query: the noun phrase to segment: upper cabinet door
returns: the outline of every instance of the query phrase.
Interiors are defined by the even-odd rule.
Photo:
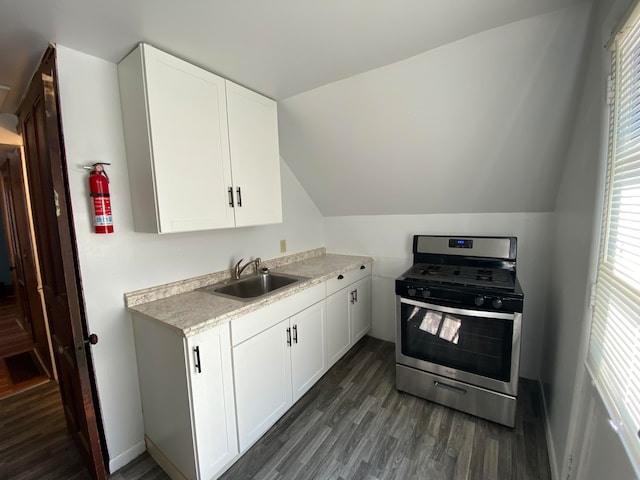
[[[236,226],[256,225],[282,222],[281,187],[277,116],[277,106],[276,102],[227,80],[226,82],[229,136],[234,192],[236,196],[236,206],[235,210]]]
[[[234,225],[233,211],[228,204],[228,192],[231,182],[224,79],[164,53],[147,46],[145,52],[149,118],[152,141],[160,232],[174,232],[207,229]]]
[[[119,78],[135,226],[137,231],[165,233],[201,230],[234,226],[234,211],[230,203],[229,190],[232,186],[229,152],[225,83],[222,78],[142,43],[118,65]]]

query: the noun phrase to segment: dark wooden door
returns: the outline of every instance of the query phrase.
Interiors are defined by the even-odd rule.
[[[29,214],[27,205],[23,171],[22,159],[15,154],[4,159],[0,165],[0,182],[2,210],[13,282],[18,314],[24,329],[28,328],[32,335],[34,348],[47,370],[49,375],[53,373],[46,323],[39,288],[39,282],[35,254],[33,248]]]
[[[39,70],[34,77],[18,112],[19,124],[24,141],[26,166],[44,298],[52,341],[67,426],[91,473],[96,479],[106,479],[107,475],[101,445],[101,435],[98,424],[91,358],[78,273],[71,205],[69,201],[66,165],[60,128],[55,80],[55,50],[52,46],[46,53]]]

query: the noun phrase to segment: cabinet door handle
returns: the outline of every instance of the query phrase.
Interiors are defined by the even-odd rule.
[[[351,304],[355,304],[356,301],[355,296],[355,290],[350,292],[350,302]]]
[[[344,277],[341,273],[340,275],[338,275],[337,279],[340,280],[344,279]]]
[[[234,206],[233,191],[232,187],[228,187],[229,202],[229,206],[233,208]]]
[[[197,373],[201,373],[201,364],[199,346],[197,346],[193,348],[194,355],[195,365],[194,365],[197,372]]]
[[[297,325],[294,325],[293,328],[293,342],[297,344],[298,342],[298,336],[297,329]]]
[[[236,188],[237,198],[237,206],[242,208],[241,186]]]
[[[354,291],[354,303],[357,303],[358,301],[358,291],[356,288]]]
[[[291,328],[287,328],[286,330],[287,336],[287,344],[290,348],[292,344],[291,333]]]

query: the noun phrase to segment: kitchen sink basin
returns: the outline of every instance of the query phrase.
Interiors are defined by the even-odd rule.
[[[238,299],[253,299],[265,295],[274,291],[308,279],[305,277],[274,273],[267,273],[228,282],[223,285],[215,285],[201,289],[206,292]]]

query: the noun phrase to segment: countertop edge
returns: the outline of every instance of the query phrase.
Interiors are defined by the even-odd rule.
[[[284,273],[297,267],[304,266],[306,261],[312,260],[317,262],[319,257],[326,257],[334,260],[340,257],[348,258],[351,260],[336,268],[317,276],[313,276],[294,287],[265,296],[257,300],[246,302],[238,300],[223,300],[219,297],[205,292],[198,292],[194,289],[179,292],[144,302],[128,303],[127,308],[130,312],[160,323],[186,337],[190,337],[204,331],[232,321],[237,318],[262,308],[321,283],[335,276],[350,270],[363,263],[373,263],[373,258],[366,256],[343,254],[328,254],[323,251],[321,255],[315,255],[293,262],[283,263],[280,267],[274,268],[273,272],[280,272]],[[169,302],[173,299],[179,302],[184,293],[198,299],[200,294],[204,303],[217,302],[221,304],[219,313],[213,311],[210,319],[203,318],[192,325],[186,325],[182,327],[149,312],[149,306]],[[136,299],[142,299],[147,291],[152,289],[144,289],[124,295],[137,295]],[[184,284],[184,282],[175,282],[167,285]],[[188,281],[212,276],[206,275]],[[182,301],[187,304],[188,298],[184,297]],[[195,288],[206,286],[214,283],[208,283]],[[219,279],[217,283],[224,281],[226,279]],[[155,288],[162,288],[167,286],[163,285]]]
[[[227,269],[219,271],[164,284],[156,286],[145,288],[130,292],[124,294],[125,307],[129,309],[138,305],[147,303],[169,297],[175,295],[222,282],[231,278],[232,269]],[[301,261],[318,256],[326,255],[326,247],[319,248],[267,260],[263,261],[264,264],[273,269]]]

